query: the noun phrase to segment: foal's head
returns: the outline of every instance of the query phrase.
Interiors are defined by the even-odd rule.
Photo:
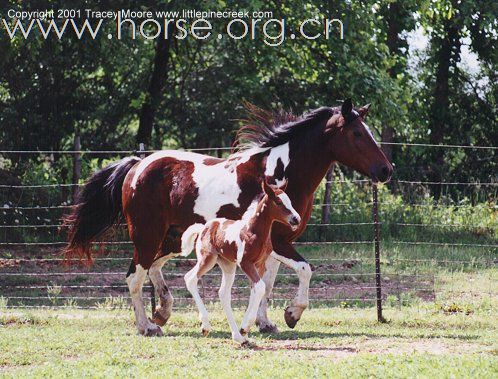
[[[273,220],[291,226],[292,230],[296,230],[301,222],[301,218],[297,211],[294,209],[288,196],[284,191],[287,185],[287,182],[280,188],[269,185],[264,179],[262,182],[262,188],[265,194],[264,198],[261,200],[265,207],[269,207],[269,213]]]
[[[390,180],[393,172],[393,167],[377,144],[370,130],[365,121],[370,105],[354,109],[351,99],[347,99],[342,104],[340,113],[336,113],[327,121],[325,133],[331,137],[328,140],[328,146],[335,160],[358,171],[363,174],[368,176],[375,182],[386,182]]]

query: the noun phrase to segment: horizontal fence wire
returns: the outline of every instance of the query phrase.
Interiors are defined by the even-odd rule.
[[[448,182],[440,181],[442,182],[428,181],[417,181],[403,180],[393,179],[392,181],[396,183],[415,185],[435,185],[458,186],[477,186],[475,187],[484,186],[498,186],[498,182]],[[0,185],[0,188],[13,189],[32,189],[36,188],[77,187],[81,184],[68,183],[70,184],[47,184],[25,185]],[[362,183],[364,184],[372,182],[368,179],[353,179],[349,180],[339,180],[325,181],[325,183],[336,184],[360,184]]]
[[[143,154],[153,153],[161,150],[140,150],[135,150],[0,150],[0,154],[83,154]],[[463,145],[445,144],[414,143],[402,142],[387,142],[379,141],[379,145],[409,147],[420,147],[443,148],[459,149],[492,150],[498,150],[498,147],[494,146]],[[173,150],[198,151],[231,151],[235,149],[232,147],[212,147],[198,148],[180,149],[176,147],[172,147]]]
[[[91,268],[81,266],[78,261],[54,256],[54,251],[49,249],[50,257],[27,256],[14,249],[8,256],[0,257],[0,299],[6,299],[4,307],[9,308],[99,309],[116,307],[129,306],[128,286],[123,282],[126,272],[122,270],[131,261],[131,256],[98,256],[94,258],[95,265]],[[384,302],[393,295],[401,305],[406,294],[413,294],[423,299],[435,300],[437,296],[468,294],[496,296],[493,285],[489,291],[438,287],[435,271],[422,272],[421,267],[451,267],[451,273],[471,267],[492,268],[498,264],[497,244],[492,240],[480,242],[411,240],[407,238],[384,238],[380,242],[394,251],[400,246],[441,249],[451,248],[451,257],[402,257],[397,253],[381,254],[381,261],[386,269],[382,279]],[[296,242],[294,246],[340,249],[363,252],[344,257],[327,257],[306,259],[314,269],[310,287],[310,305],[348,303],[374,305],[376,288],[373,255],[364,256],[374,241],[369,237],[352,240],[308,240]],[[47,216],[51,211],[68,211],[74,206],[69,201],[52,204],[47,205],[19,203],[0,204],[3,215],[32,216],[40,215],[37,221],[22,222],[10,219],[0,226],[1,233],[28,230],[40,237],[43,233],[49,235],[63,226]],[[175,293],[175,300],[184,305],[173,307],[177,310],[195,306],[183,284],[183,276],[197,261],[191,258],[182,259],[174,258],[163,272],[164,277],[173,283],[167,286]],[[497,181],[425,181],[394,177],[392,183],[409,191],[415,191],[417,187],[441,186],[466,187],[482,191],[496,191]],[[467,222],[449,221],[445,223],[405,222],[401,219],[397,221],[378,222],[381,227],[415,228],[422,231],[435,228],[479,232],[490,227],[475,220]],[[20,155],[53,154],[114,156],[149,154],[156,150],[75,150],[43,151],[1,150],[2,155],[16,154]],[[0,189],[16,191],[23,194],[53,193],[48,190],[59,188],[67,193],[82,185],[74,183],[29,183],[25,184],[1,184]],[[287,270],[278,274],[274,293],[269,300],[278,303],[289,303],[297,285],[297,277],[293,271]],[[10,241],[0,242],[0,249],[25,248],[32,254],[30,248],[61,249],[67,244],[53,235],[52,241],[27,240],[18,242]],[[318,222],[314,220],[306,225],[317,232],[363,227],[367,230],[375,224],[369,221]],[[448,145],[393,142],[380,144],[394,146],[497,151],[497,146]],[[220,272],[207,273],[199,287],[205,300],[216,301]],[[470,206],[446,200],[435,202],[404,202],[405,207],[451,210]],[[250,286],[241,282],[246,276],[238,271],[233,302],[247,301]],[[341,185],[355,184],[358,190],[365,192],[371,182],[369,179],[350,179],[337,178],[323,183]],[[95,241],[94,246],[106,245],[126,251],[132,244],[130,240]],[[356,207],[355,202],[340,202],[313,203],[313,208]],[[232,152],[232,147],[210,147],[184,150],[198,152]],[[102,278],[99,284],[82,283],[81,278],[86,276],[90,281]],[[482,203],[492,211],[498,209],[496,202]],[[145,283],[144,290],[148,295],[153,287]],[[372,206],[374,202],[364,199],[362,205]],[[409,268],[406,272],[399,271],[401,266]],[[478,248],[480,253],[465,249]],[[490,275],[493,284],[498,281]],[[27,191],[32,190],[46,190],[45,192]],[[382,212],[382,199],[379,203]],[[151,299],[147,294],[144,299]]]

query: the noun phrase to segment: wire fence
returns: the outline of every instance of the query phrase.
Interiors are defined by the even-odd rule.
[[[331,198],[326,200],[319,190],[313,205],[313,214],[305,232],[295,244],[299,252],[309,261],[313,268],[310,290],[310,306],[372,307],[412,305],[432,302],[438,304],[497,300],[498,277],[498,207],[497,203],[498,181],[421,181],[403,177],[400,172],[389,188],[383,187],[377,192],[368,180],[336,174],[332,180],[324,180],[322,187],[331,187]],[[72,192],[81,185],[81,171],[61,182],[0,183],[0,306],[14,308],[71,308],[82,309],[129,307],[129,295],[124,280],[131,257],[132,245],[127,236],[125,223],[118,226],[113,236],[96,243],[105,245],[105,254],[97,256],[92,267],[77,265],[65,266],[59,252],[65,244],[65,235],[60,232],[62,215],[71,209]],[[171,259],[163,270],[164,277],[176,300],[175,307],[181,310],[194,304],[183,283],[183,276],[195,263],[195,259]],[[70,156],[74,161],[87,157],[111,157],[152,153],[152,150],[78,151],[0,151],[1,156],[33,157],[58,154]],[[282,266],[270,302],[274,305],[287,305],[297,289],[298,279],[294,272]],[[427,186],[457,187],[474,195],[472,200],[443,197],[436,201],[428,195]],[[207,303],[216,301],[220,277],[219,269],[215,269],[204,277],[201,283],[201,294]],[[244,275],[238,272],[232,300],[241,307],[246,306],[250,289]],[[418,144],[414,143],[390,143],[394,148],[416,147],[497,151],[498,147]],[[231,148],[188,149],[215,154],[229,152]],[[145,290],[153,302],[153,288],[147,283]],[[326,220],[319,216],[325,207],[330,213]]]

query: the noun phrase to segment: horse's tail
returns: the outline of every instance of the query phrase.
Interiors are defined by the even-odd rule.
[[[186,257],[191,253],[194,248],[196,240],[204,228],[204,224],[197,223],[192,225],[188,228],[186,230],[183,234],[181,240],[181,256]]]
[[[68,228],[68,244],[63,251],[66,259],[77,258],[81,260],[86,257],[91,263],[91,244],[95,241],[114,225],[120,222],[122,214],[122,188],[125,177],[130,170],[140,159],[136,157],[130,157],[109,165],[94,174],[87,182],[77,195],[74,206],[71,212],[63,217],[63,227]]]

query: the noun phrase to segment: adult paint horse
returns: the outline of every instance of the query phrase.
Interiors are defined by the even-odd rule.
[[[281,262],[295,270],[300,281],[297,294],[285,311],[285,322],[293,329],[308,304],[308,293],[311,269],[305,259],[293,248],[292,243],[303,232],[311,214],[314,192],[334,161],[350,167],[378,182],[389,181],[393,168],[378,146],[364,121],[369,105],[355,110],[349,98],[338,108],[323,107],[298,117],[288,113],[270,114],[251,105],[249,121],[239,131],[237,142],[238,152],[223,159],[182,151],[160,151],[142,159],[132,157],[113,164],[94,174],[82,189],[75,206],[64,222],[69,228],[69,243],[65,251],[67,257],[77,256],[90,258],[92,242],[97,240],[124,215],[134,247],[134,257],[127,276],[127,280],[134,307],[139,333],[149,336],[162,335],[161,327],[171,315],[173,299],[163,278],[161,269],[165,262],[181,252],[181,234],[192,224],[205,222],[217,217],[239,220],[253,201],[261,195],[260,183],[264,179],[279,186],[287,180],[288,184],[286,192],[303,220],[297,230],[277,224],[272,227],[273,252],[267,261],[264,277],[266,293],[258,311],[257,323],[261,331],[276,331],[276,327],[266,316],[267,298],[271,292],[277,271]],[[142,288],[147,272],[159,295],[159,304],[152,323],[146,316],[142,295]]]

